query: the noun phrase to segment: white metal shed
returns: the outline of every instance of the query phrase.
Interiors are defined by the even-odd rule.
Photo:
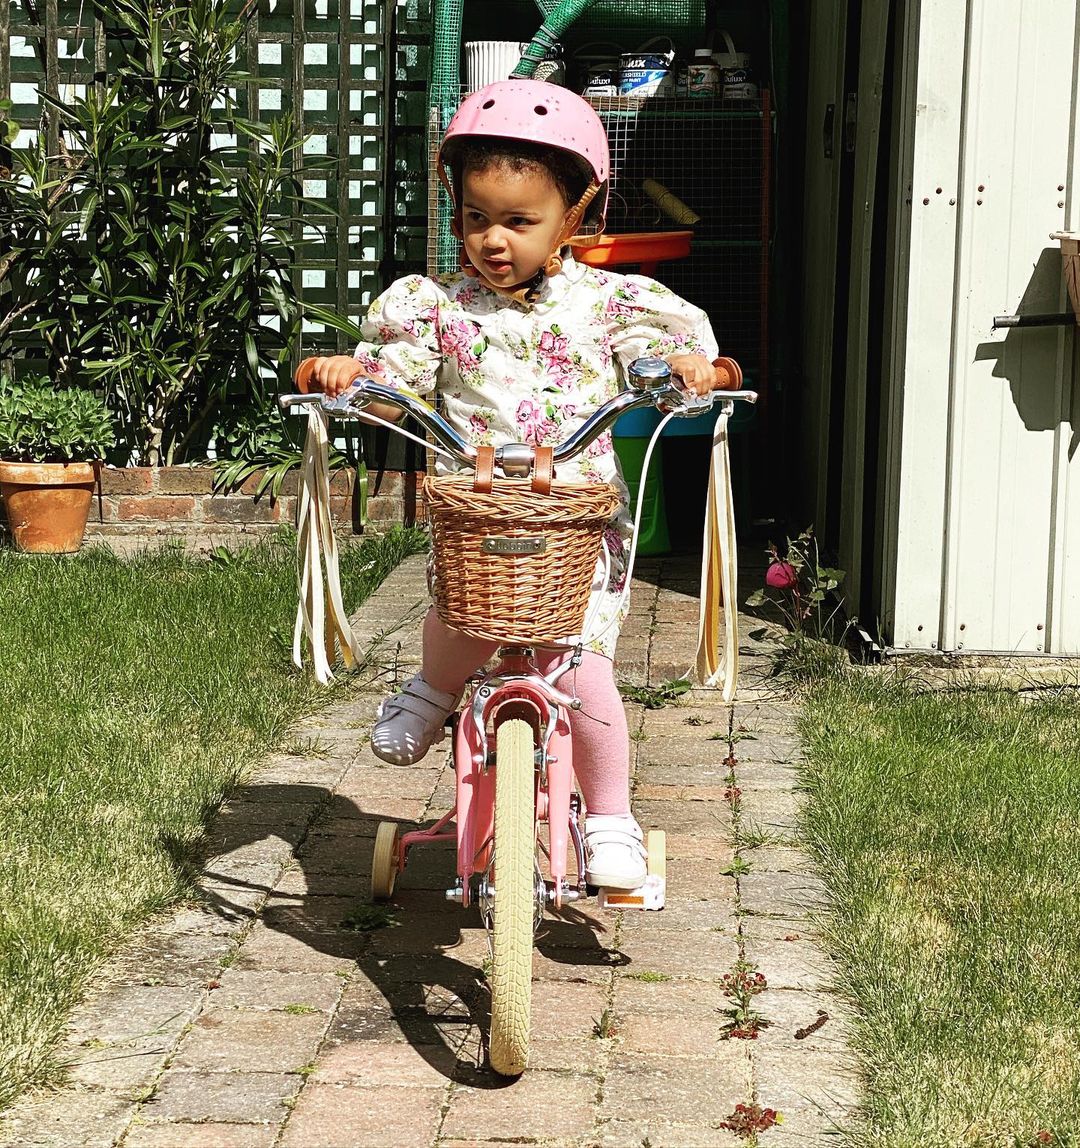
[[[803,297],[802,508],[848,570],[848,606],[895,648],[1080,655],[1080,344],[1074,324],[993,329],[994,316],[1069,311],[1055,231],[1080,229],[1079,0],[900,0],[813,0],[810,22]]]

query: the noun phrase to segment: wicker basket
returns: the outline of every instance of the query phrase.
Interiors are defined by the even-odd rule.
[[[621,501],[617,489],[609,484],[584,484],[553,481],[547,493],[533,489],[525,479],[492,479],[489,490],[478,489],[471,474],[426,478],[423,494],[432,528],[434,564],[433,594],[438,615],[450,627],[471,635],[501,642],[555,642],[578,633],[584,620],[604,528]]]

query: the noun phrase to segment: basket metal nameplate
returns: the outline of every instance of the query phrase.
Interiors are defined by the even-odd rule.
[[[546,540],[545,536],[529,537],[519,537],[490,536],[482,539],[481,546],[481,552],[489,554],[537,554],[546,552]]]

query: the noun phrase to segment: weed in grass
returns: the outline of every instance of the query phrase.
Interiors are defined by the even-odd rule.
[[[678,700],[693,687],[689,679],[678,678],[667,681],[656,687],[627,685],[619,685],[619,692],[627,702],[643,705],[646,709],[659,709],[671,705],[681,704]]]
[[[594,1019],[592,1034],[594,1038],[601,1039],[608,1039],[617,1035],[617,1030],[615,1026],[613,1009],[608,1008],[604,1008],[599,1019]]]
[[[386,905],[376,904],[360,904],[349,915],[342,920],[340,925],[342,929],[359,932],[368,932],[387,927],[392,927],[399,924],[394,910]]]
[[[284,1006],[283,1011],[290,1015],[310,1015],[318,1011],[315,1007],[301,1003],[289,1003]]]
[[[642,970],[644,971],[623,974],[624,979],[628,979],[650,984],[655,983],[664,983],[672,980],[671,976],[662,972],[650,970]]]

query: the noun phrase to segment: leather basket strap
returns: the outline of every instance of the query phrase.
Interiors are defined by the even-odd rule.
[[[533,475],[531,488],[534,493],[546,495],[550,494],[554,473],[553,448],[546,446],[539,446],[535,448]]]
[[[477,457],[475,466],[473,487],[474,491],[484,493],[491,493],[494,470],[495,450],[493,446],[487,445],[482,445],[477,448]]]

